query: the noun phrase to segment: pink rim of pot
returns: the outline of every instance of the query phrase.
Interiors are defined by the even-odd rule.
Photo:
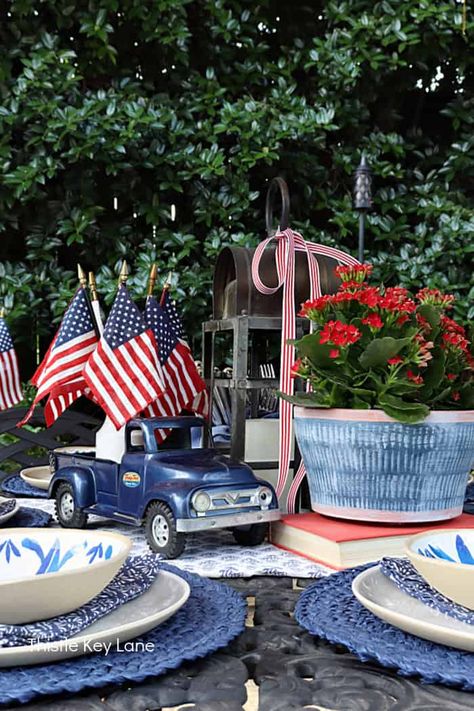
[[[381,422],[403,424],[390,417],[381,410],[350,409],[340,408],[307,408],[299,406],[295,406],[293,415],[297,418],[310,418],[326,420],[343,421],[354,421]],[[436,410],[429,413],[428,417],[416,424],[457,423],[474,423],[474,410],[460,410],[456,411],[448,410]]]

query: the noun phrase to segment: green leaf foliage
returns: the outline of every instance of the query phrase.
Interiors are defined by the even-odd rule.
[[[407,402],[396,396],[386,394],[379,398],[379,404],[386,414],[395,419],[405,424],[414,424],[423,420],[429,413],[429,407],[422,403]]]
[[[411,338],[408,337],[395,339],[395,338],[388,336],[381,338],[376,338],[370,342],[359,358],[360,363],[362,367],[367,369],[381,366],[385,366],[388,360],[399,354],[401,350],[411,342]]]
[[[292,223],[307,239],[357,252],[357,218],[351,204],[352,174],[364,149],[373,171],[374,207],[367,217],[366,258],[375,264],[377,278],[416,290],[421,283],[455,293],[457,318],[472,317],[474,232],[473,76],[474,54],[470,46],[474,25],[470,11],[466,36],[461,34],[461,7],[453,2],[407,2],[359,0],[245,2],[237,0],[100,0],[13,0],[2,4],[0,74],[0,228],[1,236],[0,291],[19,350],[24,377],[31,373],[36,349],[43,353],[76,286],[76,263],[96,271],[99,290],[110,305],[121,260],[126,257],[131,267],[130,288],[137,299],[143,298],[151,261],[157,260],[161,275],[174,271],[172,294],[183,308],[188,335],[199,339],[200,322],[209,317],[212,272],[217,253],[226,245],[254,246],[264,235],[264,197],[268,179],[280,173],[290,182]]]
[[[321,398],[317,393],[296,393],[293,395],[289,395],[278,391],[277,394],[283,399],[288,401],[297,406],[312,408],[330,408],[330,403]]]

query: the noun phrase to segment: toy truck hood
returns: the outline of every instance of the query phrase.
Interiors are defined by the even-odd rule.
[[[248,465],[218,453],[213,450],[190,450],[188,451],[172,451],[160,453],[155,466],[162,471],[166,471],[171,476],[198,482],[205,482],[209,484],[228,484],[233,485],[250,483],[255,483],[255,477],[253,471]]]

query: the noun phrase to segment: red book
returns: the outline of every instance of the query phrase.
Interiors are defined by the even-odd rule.
[[[350,521],[330,518],[316,513],[289,514],[271,525],[271,542],[276,546],[336,569],[343,569],[378,560],[384,556],[403,556],[406,539],[414,535],[432,529],[469,528],[474,530],[474,515],[463,514],[456,518],[447,521],[424,524],[398,525],[385,525]]]

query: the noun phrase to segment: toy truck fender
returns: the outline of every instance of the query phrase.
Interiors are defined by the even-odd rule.
[[[175,518],[189,518],[189,503],[191,493],[197,488],[195,483],[171,481],[167,482],[160,482],[159,485],[151,486],[147,491],[143,499],[141,514],[142,519],[145,514],[146,510],[151,503],[155,501],[161,501],[167,504],[171,509]]]
[[[49,488],[49,497],[53,499],[60,483],[65,482],[69,483],[73,487],[75,503],[78,508],[86,508],[95,504],[97,500],[95,478],[92,469],[85,467],[70,466],[72,467],[63,467],[57,470],[52,479]]]

